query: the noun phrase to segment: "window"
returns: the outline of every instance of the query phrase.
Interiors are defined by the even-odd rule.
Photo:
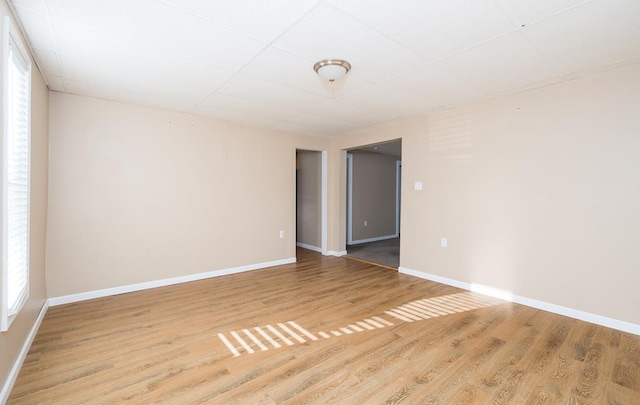
[[[3,107],[2,164],[2,296],[0,327],[1,332],[7,329],[28,298],[29,290],[29,238],[30,176],[30,124],[31,66],[29,57],[9,17],[5,17],[3,31]]]

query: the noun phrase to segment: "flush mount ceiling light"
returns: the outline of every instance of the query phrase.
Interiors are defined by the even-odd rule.
[[[326,59],[316,63],[313,68],[316,73],[322,78],[330,82],[342,79],[350,70],[351,66],[349,62],[343,60],[331,59]]]

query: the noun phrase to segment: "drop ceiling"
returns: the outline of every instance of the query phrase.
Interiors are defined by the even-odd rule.
[[[216,0],[9,0],[51,90],[208,116],[250,125],[306,134],[330,136],[373,125],[572,80],[590,74],[640,63],[640,0]],[[313,63],[326,58],[346,59],[354,66],[345,79],[334,83],[323,82],[313,71]]]

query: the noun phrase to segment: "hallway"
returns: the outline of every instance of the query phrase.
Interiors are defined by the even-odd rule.
[[[394,238],[385,240],[360,244],[347,246],[347,256],[365,261],[395,268],[396,270],[399,266],[400,258],[400,238]]]

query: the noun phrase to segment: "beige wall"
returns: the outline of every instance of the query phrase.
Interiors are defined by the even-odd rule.
[[[322,157],[321,152],[309,151],[298,151],[297,156],[296,185],[296,199],[297,203],[296,210],[296,232],[297,242],[314,247],[321,248],[321,181]]]
[[[254,128],[192,115],[51,92],[50,192],[47,243],[47,280],[50,297],[54,297],[241,266],[291,258],[295,256],[295,147],[314,149],[322,147],[328,140]],[[278,238],[280,230],[285,231],[285,239]]]
[[[510,291],[517,295],[633,323],[640,324],[640,271],[640,180],[640,113],[640,67],[614,71],[479,104],[447,113],[379,127],[333,138],[333,164],[342,164],[339,150],[400,137],[403,143],[403,177],[401,266],[468,283],[476,283]],[[331,207],[339,209],[342,188],[334,170]],[[345,245],[338,228],[331,231],[331,248],[338,250]],[[424,182],[424,191],[413,191],[414,181]],[[448,237],[449,248],[440,248],[440,237]],[[342,216],[339,210],[331,213],[332,221]]]
[[[352,209],[352,241],[356,242],[373,238],[394,236],[396,232],[396,163],[400,158],[384,154],[361,151],[351,151],[353,161]]]
[[[45,281],[45,240],[47,208],[48,138],[48,112],[49,105],[48,90],[44,81],[36,66],[32,64],[32,87],[31,134],[32,138],[31,167],[30,248],[30,295],[27,302],[12,324],[7,332],[0,333],[0,387],[4,386],[8,376],[47,297]],[[2,21],[0,25],[4,24],[4,16],[11,15],[6,4],[3,0],[0,4],[0,17]],[[0,78],[3,73],[0,63]],[[0,96],[0,105],[2,100]]]

